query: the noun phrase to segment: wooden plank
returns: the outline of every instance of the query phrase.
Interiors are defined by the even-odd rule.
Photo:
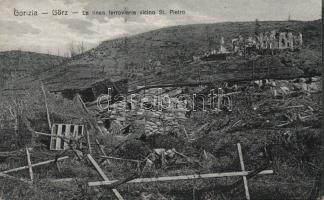
[[[91,115],[85,104],[82,99],[80,95],[78,94],[76,99],[78,102],[79,107],[80,105],[82,112],[83,110],[83,113],[87,118],[88,121],[92,127],[98,131],[102,135],[104,135],[102,131],[98,125],[96,119],[92,116]]]
[[[128,182],[137,178],[140,176],[138,173],[135,173],[131,175],[112,184],[108,187],[110,188],[114,188],[118,187],[118,186]]]
[[[89,131],[86,131],[87,138],[87,142],[88,146],[89,154],[92,154],[92,151],[90,139]]]
[[[81,136],[84,136],[84,125],[81,125],[82,129]]]
[[[73,132],[71,136],[72,138],[76,138],[78,134],[78,127],[79,126],[75,125],[73,127]]]
[[[64,137],[71,138],[71,134],[70,130],[71,126],[74,126],[70,124],[66,124],[66,127]],[[61,142],[64,142],[64,148],[63,146],[64,150],[69,148],[69,144],[67,142],[63,141]]]
[[[44,98],[46,109],[47,117],[49,128],[50,131],[52,126],[51,123],[50,116],[48,107],[46,94],[45,89],[43,84],[41,85],[44,96]]]
[[[75,178],[64,178],[60,179],[47,179],[47,181],[54,183],[55,183],[70,182],[75,180]]]
[[[244,164],[242,151],[240,143],[237,143],[238,150],[240,162],[241,168],[243,172],[245,171],[245,167]],[[250,200],[249,188],[248,187],[247,177],[245,176],[243,176],[243,180],[245,192],[246,198],[248,200]]]
[[[100,175],[105,181],[109,181],[108,177],[107,177],[98,164],[92,157],[90,154],[87,154],[88,159],[89,159],[97,171]],[[117,199],[122,200],[123,200],[123,198],[118,191],[119,190],[113,189],[112,190],[117,198]]]
[[[108,156],[99,156],[102,158],[108,159],[119,160],[123,161],[136,162],[136,163],[140,162],[140,160],[128,159],[121,158]]]
[[[80,95],[78,93],[77,97],[81,103],[83,108],[86,113],[90,113],[85,104]]]
[[[7,178],[12,180],[19,181],[29,184],[33,183],[32,182],[24,179],[11,176],[6,174],[0,173],[0,177]]]
[[[80,125],[81,128],[81,135],[80,136],[78,136],[78,139],[84,136],[84,132],[85,132],[84,125]],[[82,143],[80,143],[80,148],[82,149],[82,148],[85,148],[82,146]],[[89,141],[90,141],[90,135],[89,135]],[[91,146],[90,147],[91,148]],[[92,149],[91,150],[92,150]],[[92,151],[91,152],[92,152]]]
[[[32,167],[30,156],[30,154],[28,148],[26,147],[27,160],[29,171],[31,181],[35,180],[34,179],[34,177]]]
[[[41,135],[52,137],[58,137],[56,136],[51,134],[39,132],[38,131],[34,131],[34,133]]]
[[[51,134],[48,134],[49,137],[51,137],[50,144],[50,150],[55,150],[57,137],[55,136],[57,136],[56,133],[57,125],[54,124],[52,127],[51,132]],[[45,133],[37,132],[35,131],[36,134],[43,135],[47,136],[47,134]]]
[[[104,156],[108,156],[107,155],[104,150],[102,146],[100,144],[98,140],[99,139],[96,139],[96,143],[99,148],[101,152]],[[111,165],[111,162],[108,160],[105,161],[110,165]]]
[[[5,174],[7,173],[19,171],[26,169],[30,168],[28,167],[30,166],[24,166],[22,167],[16,168],[0,172],[1,173]],[[55,162],[55,159],[51,160],[49,160],[41,162],[34,164],[30,165],[33,167],[39,166],[51,163],[51,162]],[[65,157],[61,157],[56,160],[58,161],[64,160],[70,157],[67,156],[63,156]]]
[[[240,176],[244,176],[248,175],[249,171],[245,171],[243,172],[229,172],[221,173],[201,174],[188,175],[178,176],[164,177],[144,178],[135,179],[133,180],[126,183],[141,183],[156,182],[171,181],[186,180],[199,179],[218,178],[227,177]],[[106,181],[88,182],[89,187],[90,186],[94,186],[109,185],[116,182],[119,180],[114,180],[110,181]],[[257,174],[261,175],[272,174],[274,170],[264,170]]]
[[[96,139],[96,143],[99,148],[101,152],[104,156],[107,156],[104,150],[100,144],[98,140],[99,139]]]
[[[60,146],[61,148],[61,142],[65,142],[60,138],[62,135],[62,124],[58,124],[57,126],[58,126],[57,132],[57,136],[59,136],[56,140],[56,145],[55,150],[61,150]]]
[[[45,133],[34,131],[35,134],[47,136],[49,137],[60,138],[64,140],[67,140],[69,138],[61,136],[53,135],[46,133]]]

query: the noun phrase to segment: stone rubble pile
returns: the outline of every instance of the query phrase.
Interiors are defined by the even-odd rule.
[[[142,98],[138,98],[129,96],[127,101],[119,101],[109,106],[109,113],[111,121],[111,125],[108,131],[113,134],[119,134],[121,129],[126,126],[130,124],[139,123],[139,119],[141,119],[141,123],[144,123],[144,128],[143,133],[148,136],[155,134],[166,134],[172,132],[178,133],[181,129],[179,123],[179,121],[187,119],[185,115],[189,110],[187,109],[189,102],[186,100],[178,100],[180,99],[175,97],[183,92],[179,89],[169,91],[166,89],[163,90],[155,88],[154,88],[143,91],[139,94]],[[158,97],[159,93],[161,95]]]
[[[299,78],[292,80],[273,80],[269,79],[263,80],[258,80],[254,81],[254,84],[260,87],[262,87],[266,86],[270,87],[272,92],[274,96],[277,96],[286,95],[292,92],[297,92],[299,91],[307,93],[316,93],[321,91],[322,90],[321,85],[321,78],[319,77],[312,77],[310,78]]]

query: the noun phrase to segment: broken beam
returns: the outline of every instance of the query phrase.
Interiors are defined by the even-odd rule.
[[[244,164],[242,151],[240,143],[237,143],[238,150],[240,162],[241,167],[242,171],[245,171],[245,166]],[[249,188],[248,187],[247,177],[245,176],[243,176],[243,180],[244,186],[246,197],[247,200],[250,200]]]
[[[24,179],[11,176],[6,174],[0,173],[0,177],[7,178],[12,180],[19,181],[29,184],[33,183],[32,182]]]
[[[103,179],[106,181],[109,181],[108,177],[107,177],[98,164],[89,153],[87,156],[90,161],[97,171],[102,178]],[[113,189],[112,190],[117,198],[119,200],[124,200],[120,193],[117,191],[119,190]]]
[[[245,172],[229,172],[221,173],[201,174],[190,175],[178,176],[165,177],[149,178],[141,178],[132,180],[126,183],[138,183],[157,182],[168,181],[187,180],[197,179],[216,178],[226,177],[241,176],[246,176],[251,172],[247,171],[243,171]],[[93,186],[110,185],[118,181],[119,180],[114,180],[110,181],[106,181],[88,182],[88,186]],[[272,174],[273,174],[273,170],[264,170],[257,174],[261,175]]]
[[[12,172],[20,171],[26,169],[30,168],[29,167],[28,165],[26,166],[21,167],[8,170],[0,172],[1,175],[1,173],[4,174]],[[51,160],[49,160],[34,164],[31,165],[31,167],[34,167],[43,165],[48,164],[52,162],[55,162],[55,159]],[[66,156],[64,157],[58,158],[57,161],[65,160],[66,159],[70,157]]]
[[[52,183],[59,183],[66,182],[70,182],[75,180],[75,178],[64,178],[60,179],[48,179],[47,181],[51,182]]]
[[[108,159],[119,160],[123,161],[136,162],[136,163],[140,162],[140,160],[128,159],[115,157],[107,156],[99,156],[102,158]]]
[[[108,156],[107,155],[104,150],[104,149],[100,144],[98,140],[99,139],[96,139],[96,143],[98,146],[101,152],[104,156]],[[106,160],[109,165],[111,165],[111,163],[108,159]]]
[[[44,98],[46,109],[47,117],[49,128],[50,131],[52,128],[50,117],[49,110],[47,102],[46,92],[43,83],[41,86],[44,96]]]
[[[101,152],[104,156],[107,156],[103,148],[100,144],[98,140],[99,139],[96,139],[96,143],[99,148]]]
[[[95,129],[102,135],[104,135],[102,131],[98,125],[96,119],[92,116],[91,115],[85,104],[82,99],[80,95],[78,94],[76,99],[77,103],[81,109],[82,113],[86,116],[86,119],[94,129]]]
[[[92,150],[91,146],[90,139],[89,131],[86,131],[87,141],[88,149],[90,156],[92,154]]]
[[[35,180],[34,179],[34,177],[32,167],[30,156],[30,154],[27,147],[26,148],[27,160],[29,171],[31,181]]]
[[[38,132],[39,131],[34,131],[35,134],[42,135],[50,137],[56,137],[62,139],[63,141],[67,141],[66,142],[70,140],[71,139],[63,136],[55,135],[54,135],[46,133]]]

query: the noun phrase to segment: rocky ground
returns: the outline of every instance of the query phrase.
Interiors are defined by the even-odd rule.
[[[261,167],[273,170],[273,174],[255,176],[249,180],[250,195],[254,199],[306,199],[316,197],[318,193],[320,166],[319,156],[321,123],[320,98],[321,94],[320,77],[303,78],[287,81],[277,81],[273,80],[259,81],[223,87],[224,94],[232,93],[231,97],[232,107],[226,102],[222,102],[222,107],[211,110],[206,107],[206,111],[202,111],[202,101],[197,99],[195,112],[189,99],[186,103],[177,101],[177,95],[182,94],[191,95],[195,93],[208,95],[215,86],[192,88],[166,88],[165,92],[177,108],[154,110],[154,106],[123,113],[122,102],[116,103],[112,106],[109,116],[115,118],[109,127],[105,122],[106,112],[100,112],[94,107],[88,107],[90,113],[97,114],[102,121],[102,130],[110,132],[114,131],[114,135],[96,136],[91,136],[92,141],[98,140],[105,152],[110,156],[141,161],[140,164],[128,161],[110,160],[110,163],[100,162],[102,153],[99,147],[93,144],[93,157],[100,163],[102,168],[110,179],[123,179],[141,171],[140,176],[147,177],[172,176],[224,172],[240,171],[237,143],[241,143],[246,170],[255,170]],[[21,199],[22,195],[26,199],[93,199],[114,198],[112,192],[102,187],[88,187],[86,182],[101,180],[85,156],[80,162],[71,152],[66,154],[75,158],[59,162],[58,167],[52,164],[34,168],[35,180],[34,185],[27,185],[21,182],[7,179],[2,179],[0,196],[4,199]],[[163,183],[145,184],[126,184],[116,187],[125,199],[244,199],[244,191],[242,183],[228,190],[228,186],[242,178],[219,178],[214,179],[189,181],[175,181]],[[146,159],[156,149],[175,150],[178,154],[174,155],[173,160],[168,162],[163,166],[157,164],[150,168],[146,168]],[[26,156],[24,149],[8,155],[1,154],[1,171],[21,166],[26,165]],[[29,145],[33,163],[54,158],[53,152],[49,152],[45,147]],[[28,179],[28,170],[10,174]],[[53,182],[49,180],[62,178],[74,178],[68,182]],[[155,94],[156,90],[146,90],[145,95]],[[89,151],[84,149],[84,156]],[[128,130],[122,129],[129,126]],[[144,99],[144,103],[149,102]]]

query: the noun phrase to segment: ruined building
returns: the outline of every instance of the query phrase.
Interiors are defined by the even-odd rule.
[[[294,34],[292,30],[288,29],[284,31],[278,31],[274,30],[266,32],[261,32],[254,37],[250,36],[244,39],[242,35],[241,36],[240,34],[238,38],[234,38],[232,41],[232,48],[233,52],[238,54],[240,55],[249,48],[253,48],[256,50],[263,50],[267,49],[276,50],[276,49],[283,50],[287,49],[292,50],[297,50],[302,48],[303,41],[302,34],[300,34],[302,33]]]

